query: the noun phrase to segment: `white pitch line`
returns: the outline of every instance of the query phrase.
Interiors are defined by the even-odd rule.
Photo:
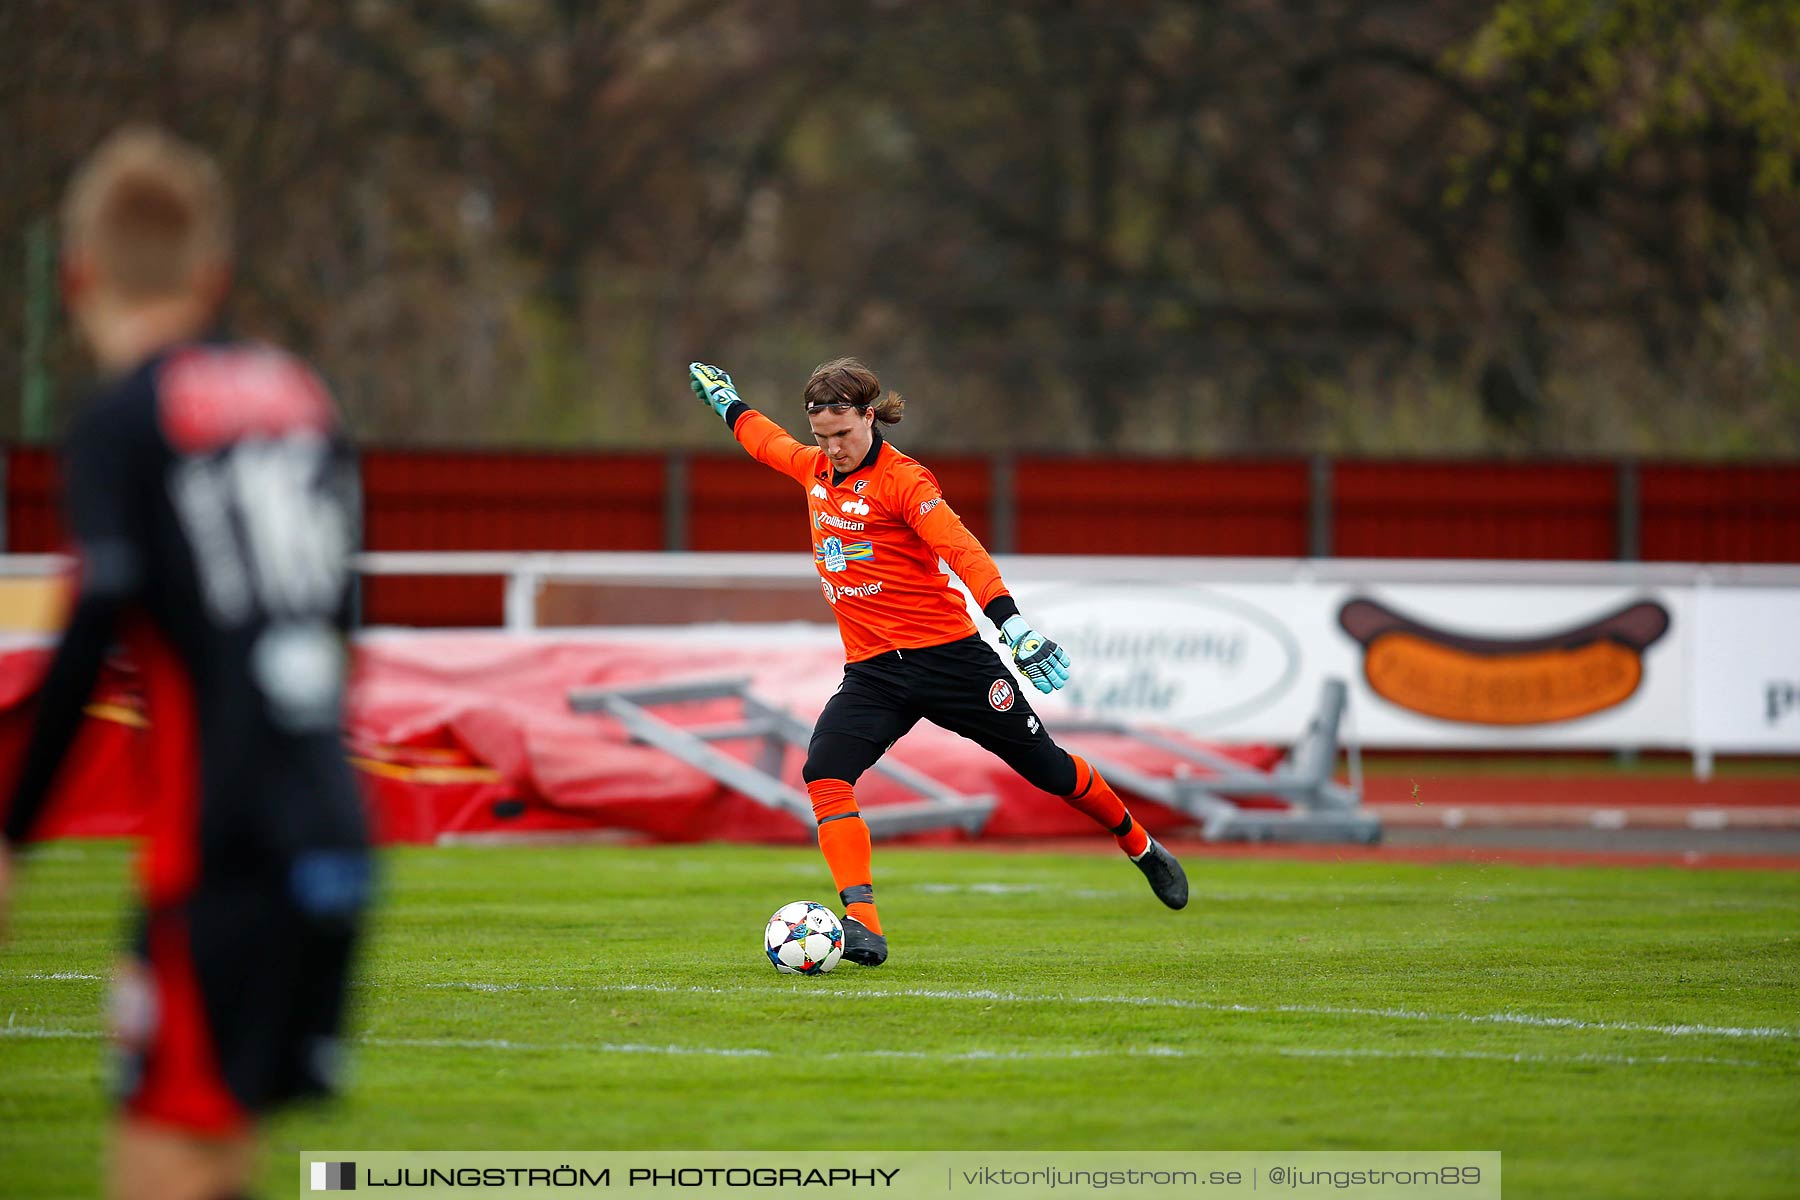
[[[1283,1048],[1276,1052],[1289,1057],[1471,1060],[1556,1065],[1574,1065],[1591,1064],[1632,1066],[1651,1065],[1704,1065],[1750,1067],[1756,1068],[1779,1065],[1753,1060],[1707,1056],[1649,1056],[1585,1054],[1556,1056],[1543,1054],[1423,1049],[1392,1050],[1372,1048],[1331,1049]]]
[[[1800,1030],[1772,1027],[1746,1027],[1681,1024],[1664,1025],[1610,1020],[1590,1020],[1519,1013],[1437,1013],[1412,1009],[1311,1005],[1254,1005],[1210,1002],[1169,997],[1110,995],[1025,994],[978,989],[970,990],[883,988],[851,991],[825,990],[786,993],[822,999],[858,999],[917,998],[1016,1004],[1089,1004],[1178,1009],[1251,1015],[1299,1015],[1365,1017],[1379,1019],[1478,1024],[1507,1024],[1538,1028],[1599,1032],[1643,1033],[1677,1037],[1706,1036],[1729,1038],[1800,1040]],[[694,985],[633,984],[574,986],[507,983],[452,982],[425,985],[433,989],[487,992],[532,991],[575,991],[715,995],[777,995],[764,989]]]
[[[1069,889],[1043,883],[976,882],[967,884],[926,882],[909,885],[914,889],[928,894],[951,895],[1020,895],[1053,894],[1059,898],[1092,899],[1110,899],[1129,894],[1125,889]]]
[[[34,972],[25,974],[21,978],[38,981],[99,981],[104,979],[102,975],[73,972]]]
[[[873,1058],[934,1062],[1066,1061],[1116,1058],[1195,1059],[1226,1057],[1255,1057],[1266,1052],[1242,1048],[1225,1051],[1156,1046],[1104,1049],[928,1051],[872,1049],[817,1054],[814,1059],[851,1061]],[[1324,1048],[1275,1050],[1285,1056],[1360,1058],[1364,1057],[1474,1060],[1543,1065],[1693,1065],[1765,1068],[1781,1065],[1754,1060],[1701,1056],[1547,1055],[1423,1049],[1402,1051]],[[560,1053],[575,1052],[683,1057],[774,1058],[778,1052],[770,1049],[635,1043],[531,1043],[500,1039],[365,1038],[357,1039],[359,1044],[381,1047],[464,1049]]]
[[[453,1039],[365,1037],[354,1040],[359,1044],[382,1047],[501,1050],[536,1052],[586,1052],[608,1054],[636,1054],[741,1058],[772,1058],[776,1052],[767,1049],[645,1044],[633,1043],[567,1043],[545,1044],[518,1042],[507,1039]]]
[[[1239,1047],[1228,1050],[1199,1050],[1162,1046],[1139,1046],[1111,1049],[922,1051],[871,1049],[813,1055],[814,1060],[865,1060],[871,1058],[939,1063],[1052,1062],[1118,1058],[1188,1060],[1227,1057],[1257,1057],[1270,1052],[1285,1057],[1358,1059],[1363,1058],[1491,1061],[1524,1065],[1567,1066],[1715,1066],[1749,1068],[1779,1067],[1783,1064],[1733,1058],[1578,1054],[1556,1055],[1428,1049],[1390,1050],[1359,1048],[1279,1048],[1269,1051]],[[772,1059],[778,1052],[759,1047],[732,1047],[637,1043],[538,1043],[499,1038],[393,1038],[368,1036],[352,1039],[354,1044],[379,1048],[468,1050],[532,1053],[578,1053],[738,1059]],[[0,1026],[0,1038],[99,1040],[99,1032],[23,1026]]]
[[[36,1026],[22,1026],[14,1024],[9,1016],[8,1023],[0,1027],[0,1038],[10,1037],[29,1040],[48,1039],[100,1039],[103,1035],[99,1032]]]
[[[907,888],[934,895],[1013,895],[1048,894],[1060,898],[1107,899],[1137,895],[1139,889],[1126,887],[1107,889],[1071,889],[1052,882],[974,882],[970,883],[890,881],[885,885],[888,892]],[[1292,893],[1248,891],[1195,891],[1190,892],[1190,902],[1239,903],[1292,902],[1297,900],[1340,902],[1365,898],[1345,895],[1308,895],[1304,897]]]

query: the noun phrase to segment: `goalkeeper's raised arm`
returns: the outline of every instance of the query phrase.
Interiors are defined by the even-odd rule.
[[[817,451],[797,441],[776,423],[749,407],[739,396],[729,374],[717,367],[696,362],[690,364],[690,386],[699,400],[718,414],[749,453],[759,461],[798,480],[803,480]]]
[[[905,403],[857,359],[833,359],[813,370],[802,393],[813,446],[803,444],[743,401],[726,372],[703,363],[690,364],[690,386],[753,457],[793,479],[805,492],[814,560],[825,599],[833,608],[847,654],[844,681],[818,719],[804,771],[819,826],[819,840],[846,908],[846,959],[872,966],[886,960],[887,946],[873,900],[868,836],[852,790],[858,777],[921,717],[979,743],[1036,786],[1058,796],[1111,832],[1170,908],[1186,904],[1187,884],[1177,861],[1134,822],[1121,800],[1090,765],[1057,746],[990,646],[984,643],[940,560],[960,577],[1010,649],[1019,672],[1046,695],[1068,684],[1071,663],[1065,651],[1026,622],[987,552],[959,519],[929,469],[885,440],[882,430],[900,422]]]

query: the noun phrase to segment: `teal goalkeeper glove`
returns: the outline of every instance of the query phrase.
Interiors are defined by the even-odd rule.
[[[722,417],[731,404],[740,400],[729,375],[718,367],[695,362],[690,364],[690,386],[698,398]]]
[[[1013,615],[1006,620],[1001,630],[1001,640],[1012,649],[1014,662],[1025,677],[1042,693],[1046,694],[1066,686],[1070,676],[1070,662],[1067,652],[1057,644],[1032,630],[1020,615]]]

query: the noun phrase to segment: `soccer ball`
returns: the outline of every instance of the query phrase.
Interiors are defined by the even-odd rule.
[[[796,901],[783,906],[769,920],[765,933],[765,948],[769,961],[779,972],[816,975],[833,970],[842,956],[844,937],[842,926],[834,913],[824,905],[808,901]]]

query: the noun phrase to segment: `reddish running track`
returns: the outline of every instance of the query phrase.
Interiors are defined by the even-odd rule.
[[[1364,799],[1367,804],[1397,805],[1411,803],[1468,807],[1482,805],[1573,806],[1594,808],[1671,807],[1698,809],[1770,807],[1800,809],[1800,777],[1789,779],[1739,778],[1704,781],[1678,776],[1631,777],[1602,775],[1527,777],[1430,774],[1417,776],[1374,776],[1364,778]]]

